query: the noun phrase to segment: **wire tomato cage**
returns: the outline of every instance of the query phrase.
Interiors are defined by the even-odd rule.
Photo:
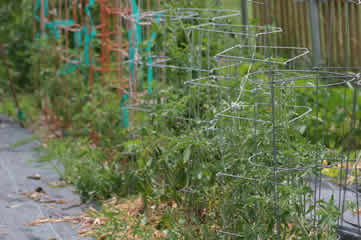
[[[224,239],[250,238],[255,239],[287,239],[292,235],[313,238],[324,228],[320,211],[327,206],[334,208],[341,215],[335,214],[333,219],[337,224],[340,237],[344,234],[358,235],[360,219],[358,212],[359,196],[348,184],[355,189],[358,173],[357,166],[360,156],[357,155],[357,147],[350,147],[358,128],[357,100],[359,93],[359,70],[346,67],[309,67],[307,55],[311,52],[305,48],[279,46],[267,36],[264,41],[258,42],[237,44],[217,53],[215,57],[216,62],[234,62],[249,65],[247,73],[233,75],[234,82],[238,83],[238,96],[232,96],[233,90],[224,90],[224,98],[216,101],[223,106],[217,108],[222,110],[215,114],[211,129],[218,129],[223,168],[217,175],[218,180],[223,189],[222,193],[223,203],[220,210],[222,214],[222,226],[218,233]],[[218,77],[211,76],[209,86],[216,87],[221,93],[224,87],[215,81]],[[331,129],[342,129],[342,137],[333,136]],[[297,210],[297,217],[283,214]],[[273,230],[266,234],[265,226],[274,226]],[[294,225],[302,221],[304,229],[299,229]],[[337,177],[330,177],[335,171]],[[255,148],[244,147],[252,144]],[[201,77],[200,82],[205,83]]]
[[[231,21],[239,16],[239,11],[232,10],[212,9],[182,8],[176,9],[171,9],[145,12],[138,15],[132,15],[128,17],[135,27],[142,29],[142,37],[137,37],[142,39],[145,44],[138,43],[134,51],[134,57],[127,62],[130,67],[134,66],[143,69],[134,81],[139,83],[136,91],[133,91],[134,101],[127,106],[131,109],[141,109],[151,113],[153,108],[157,108],[157,104],[166,102],[166,97],[160,95],[164,94],[166,88],[172,85],[175,89],[179,89],[183,88],[183,81],[179,82],[175,82],[171,79],[187,79],[192,72],[204,72],[209,70],[203,69],[193,69],[191,55],[199,54],[204,50],[198,49],[194,49],[190,44],[192,40],[191,32],[187,29],[193,26],[210,22],[215,22],[226,25],[225,23]],[[137,98],[137,96],[146,96],[142,98]],[[184,42],[189,43],[188,47]],[[201,44],[206,46],[205,42]],[[207,41],[205,37],[203,41]]]
[[[174,129],[186,128],[188,136],[179,136],[190,143],[190,150],[175,144],[172,154],[184,154],[184,183],[181,187],[171,185],[174,175],[159,176],[158,184],[169,190],[184,193],[184,201],[203,223],[209,218],[216,218],[214,229],[222,239],[289,239],[295,236],[304,239],[316,239],[325,232],[331,232],[334,222],[340,235],[361,236],[359,196],[360,164],[360,89],[360,68],[348,65],[333,67],[330,59],[325,65],[312,63],[316,54],[303,47],[283,46],[283,30],[270,21],[270,10],[278,5],[265,2],[246,1],[262,13],[263,26],[238,24],[242,14],[237,10],[183,8],[161,9],[160,1],[124,1],[88,0],[79,2],[64,0],[55,1],[34,0],[34,39],[39,45],[43,38],[51,39],[53,46],[49,54],[42,54],[39,66],[46,69],[44,63],[53,62],[56,78],[47,78],[34,84],[47,84],[47,91],[36,93],[46,96],[42,107],[49,117],[61,114],[57,106],[64,104],[63,109],[67,109],[64,119],[52,119],[65,128],[74,128],[72,118],[81,109],[95,109],[97,100],[108,107],[106,114],[100,116],[106,129],[102,132],[92,123],[81,127],[96,139],[102,136],[112,138],[109,132],[136,129],[132,137],[137,141],[137,134],[173,124]],[[349,13],[354,20],[356,5],[361,5],[360,0],[343,1],[342,6],[354,6],[350,14],[346,8],[346,35],[357,36],[357,28],[350,26]],[[339,5],[327,4],[330,8],[326,20],[330,36],[340,14]],[[215,216],[208,216],[208,195],[216,188]],[[331,37],[324,48],[328,58],[334,57]],[[345,59],[358,50],[346,44]],[[146,120],[154,124],[154,129],[141,128]],[[202,148],[208,144],[215,144],[202,155]],[[120,102],[120,107],[115,111],[112,104]],[[218,172],[216,176],[210,174],[215,168]],[[162,121],[152,121],[160,116]],[[79,94],[81,101],[75,102]],[[170,155],[169,162],[176,156]],[[54,56],[50,62],[47,56]]]

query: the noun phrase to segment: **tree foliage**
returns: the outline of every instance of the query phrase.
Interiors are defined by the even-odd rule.
[[[30,86],[30,69],[31,71],[30,63],[26,60],[30,55],[30,49],[32,38],[32,33],[33,25],[32,2],[28,0],[2,0],[0,4],[0,20],[2,24],[0,24],[0,40],[4,45],[5,51],[8,58],[11,73],[13,76],[18,87],[22,88]],[[0,62],[0,82],[4,92],[9,92],[9,87],[8,80],[2,60]]]

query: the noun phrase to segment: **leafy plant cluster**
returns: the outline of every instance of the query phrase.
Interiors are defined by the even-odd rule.
[[[124,129],[124,112],[121,107],[120,97],[112,86],[104,86],[97,81],[91,90],[86,77],[76,71],[60,77],[53,66],[55,55],[41,53],[51,53],[52,43],[47,39],[40,39],[36,44],[42,50],[29,59],[29,64],[43,61],[38,73],[39,87],[35,93],[36,104],[53,117],[63,131],[64,138],[51,140],[46,147],[47,155],[43,156],[42,161],[58,160],[65,170],[57,169],[62,177],[76,186],[84,200],[91,199],[102,200],[115,196],[141,195],[147,210],[149,202],[176,202],[177,208],[165,213],[157,226],[163,232],[169,232],[168,239],[218,239],[222,234],[216,232],[222,230],[241,234],[228,239],[273,239],[276,235],[275,228],[279,219],[283,239],[336,239],[335,224],[338,214],[334,202],[318,202],[315,210],[312,200],[313,191],[308,182],[310,176],[317,174],[313,168],[315,147],[314,143],[315,121],[322,121],[324,115],[330,124],[325,126],[328,133],[323,152],[326,157],[330,148],[340,147],[341,133],[331,124],[345,118],[349,111],[338,107],[336,111],[320,112],[320,119],[305,119],[292,128],[282,124],[302,112],[291,108],[292,93],[286,90],[278,92],[278,98],[285,100],[277,106],[279,129],[277,137],[278,157],[276,164],[272,150],[273,138],[272,126],[268,123],[255,123],[252,118],[269,119],[271,110],[269,92],[257,92],[257,101],[265,104],[255,104],[252,84],[244,86],[248,91],[241,100],[245,103],[233,106],[221,117],[216,115],[238,96],[233,90],[239,87],[239,80],[212,79],[214,87],[201,85],[209,82],[202,82],[198,85],[183,85],[188,74],[178,70],[169,70],[164,84],[153,84],[153,93],[142,96],[135,107],[128,105],[129,127]],[[177,40],[157,38],[156,44],[164,43],[169,50],[168,54],[179,66],[187,61],[184,52],[190,52],[190,37],[183,27],[174,23],[167,26],[167,31],[175,36]],[[325,94],[329,97],[327,103],[330,109],[340,101],[342,88],[320,93],[320,107],[324,105]],[[313,105],[315,100],[314,93],[300,90],[297,101],[299,105]],[[176,1],[174,6],[191,7],[205,7],[205,1]],[[109,224],[113,231],[127,231],[115,216]],[[318,218],[318,229],[314,229],[309,216],[314,210]],[[208,59],[205,49],[201,49],[200,62],[206,63]],[[244,75],[248,68],[246,64],[239,69],[232,70]],[[274,170],[276,166],[288,168],[274,176]],[[356,134],[352,132],[356,148],[359,140]],[[215,41],[211,46],[211,51],[217,51],[217,45]],[[226,70],[219,70],[215,75],[226,75]],[[138,90],[142,92],[145,88],[144,82]],[[165,31],[154,25],[154,30]],[[142,78],[146,79],[147,73],[143,72]],[[263,155],[253,156],[261,151]],[[347,104],[352,100],[349,96]]]
[[[98,134],[103,129],[112,129],[112,139],[103,134],[94,145],[93,138],[84,137],[53,141],[49,147],[49,160],[55,156],[65,167],[64,178],[74,183],[84,198],[104,199],[116,194],[122,196],[130,194],[141,194],[147,208],[147,200],[164,202],[175,201],[180,208],[169,217],[179,220],[162,222],[160,230],[178,231],[184,238],[216,239],[216,231],[232,220],[231,231],[242,233],[241,237],[271,239],[276,236],[275,229],[276,222],[275,209],[278,209],[282,228],[282,239],[287,239],[291,236],[298,236],[294,239],[308,239],[318,232],[317,239],[333,239],[335,232],[334,224],[338,214],[333,203],[319,202],[316,215],[320,216],[319,230],[315,232],[311,221],[306,216],[313,212],[312,197],[313,192],[306,179],[314,173],[311,167],[314,160],[313,145],[297,131],[288,130],[280,133],[278,145],[283,148],[279,153],[278,165],[302,170],[281,172],[273,181],[273,155],[268,146],[272,145],[272,130],[270,126],[258,127],[255,135],[252,121],[240,121],[225,118],[207,124],[196,120],[207,119],[204,115],[216,116],[211,106],[215,106],[216,102],[205,101],[209,93],[215,95],[217,89],[202,88],[189,95],[181,91],[175,91],[171,87],[160,90],[160,98],[166,97],[167,101],[154,107],[152,114],[138,112],[134,114],[129,128],[125,129],[107,126],[110,122],[107,107],[100,105],[93,112],[85,105],[78,121],[84,123],[89,120],[89,126],[96,127]],[[253,159],[253,164],[248,161],[254,152],[256,147],[268,153]],[[241,112],[246,116],[253,116],[252,108],[235,109],[234,114]],[[274,180],[280,185],[277,189],[278,205],[274,206]],[[269,118],[269,111],[260,109],[258,117]],[[293,115],[285,108],[282,112],[282,118],[288,118]],[[260,92],[259,99],[270,97]],[[230,178],[231,175],[244,177],[244,179]],[[180,224],[179,219],[185,220]],[[223,172],[229,175],[218,174]],[[228,93],[224,92],[222,98]],[[185,233],[182,229],[188,229]]]

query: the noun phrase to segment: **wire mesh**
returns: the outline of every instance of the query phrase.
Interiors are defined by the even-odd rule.
[[[137,135],[150,129],[141,129],[145,121],[153,122],[152,113],[162,103],[164,121],[158,127],[165,126],[171,118],[172,109],[164,110],[171,91],[179,91],[188,111],[177,116],[179,125],[187,128],[186,136],[180,136],[190,144],[191,150],[176,145],[175,155],[190,152],[183,162],[184,172],[178,172],[176,166],[169,170],[168,175],[158,176],[158,183],[166,192],[183,193],[184,209],[191,225],[196,222],[193,217],[197,217],[200,222],[216,222],[214,229],[222,239],[336,239],[336,235],[326,238],[336,221],[340,234],[361,235],[359,196],[360,155],[360,68],[351,68],[346,60],[344,67],[333,67],[329,59],[324,66],[312,66],[308,56],[311,52],[307,48],[282,46],[282,29],[274,26],[270,16],[272,4],[268,1],[248,3],[262,13],[263,26],[235,24],[241,17],[238,10],[183,8],[161,10],[160,1],[80,1],[60,0],[56,2],[35,1],[35,40],[51,36],[56,82],[44,81],[36,84],[48,84],[47,91],[38,93],[44,96],[43,109],[46,114],[52,116],[65,128],[71,129],[72,115],[91,102],[91,97],[103,99],[111,116],[104,117],[105,132],[96,132],[92,123],[81,128],[92,132],[86,133],[94,138],[107,136],[113,144],[112,131],[130,128],[137,129],[130,138],[138,141]],[[213,184],[218,191],[214,200],[217,209],[211,217],[208,186]],[[327,22],[332,30],[339,10],[331,3]],[[328,49],[326,59],[331,58],[335,44],[331,38],[323,48]],[[64,113],[52,113],[58,104],[73,106]],[[209,141],[217,144],[215,149],[204,151],[203,147]],[[172,185],[178,175],[186,175],[182,184]],[[210,170],[206,164],[210,157],[218,161]],[[344,54],[346,59],[352,52],[348,46]],[[350,1],[344,4],[360,5],[361,1]],[[81,98],[76,107],[73,101],[79,94]],[[132,168],[136,159],[135,155],[127,167]],[[348,32],[352,23],[346,15]],[[68,116],[68,119],[56,119],[57,115]],[[352,34],[346,34],[346,46]],[[92,7],[100,12],[93,14]],[[211,171],[218,172],[216,176],[211,175]],[[47,62],[44,56],[39,62]]]
[[[230,59],[235,61],[262,62],[261,66],[254,64],[247,75],[236,80],[240,86],[237,99],[228,98],[223,105],[223,110],[216,114],[216,125],[219,130],[222,153],[223,170],[216,175],[222,188],[222,228],[218,232],[222,239],[329,239],[324,232],[330,231],[324,223],[326,216],[323,211],[335,211],[331,221],[337,222],[339,236],[334,235],[330,239],[335,239],[343,235],[347,239],[360,233],[360,223],[358,210],[359,192],[352,190],[358,175],[357,164],[359,160],[358,149],[352,142],[358,131],[358,120],[359,70],[350,68],[338,68],[308,67],[304,57],[309,53],[306,48],[285,47],[291,54],[281,50],[283,47],[269,43],[265,45],[236,45],[217,54],[219,59]],[[248,54],[249,49],[255,49],[255,54]],[[332,171],[337,172],[336,176],[330,177]]]
[[[139,87],[135,90],[131,90],[130,95],[134,97],[133,101],[127,105],[129,109],[145,111],[150,113],[156,108],[158,103],[165,103],[166,99],[159,96],[166,86],[172,85],[175,88],[183,88],[183,82],[175,82],[171,79],[187,79],[192,72],[198,70],[193,68],[191,61],[192,54],[200,54],[201,50],[196,51],[190,46],[191,39],[189,31],[185,29],[190,26],[212,22],[226,23],[239,18],[239,11],[233,10],[211,9],[185,8],[178,8],[176,9],[170,9],[154,11],[145,11],[138,15],[131,15],[127,17],[130,22],[141,29],[142,35],[142,39],[146,44],[139,44],[136,48],[135,58],[129,60],[127,64],[131,67],[133,65],[140,69],[140,75],[133,77],[133,81],[138,82]],[[139,101],[138,96],[144,97]],[[205,69],[199,71],[206,71]]]

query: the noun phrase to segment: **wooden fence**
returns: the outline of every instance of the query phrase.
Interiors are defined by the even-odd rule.
[[[312,50],[315,43],[312,39],[313,30],[310,25],[314,24],[319,25],[319,43],[321,56],[320,58],[322,65],[339,66],[361,66],[361,5],[357,5],[345,0],[313,0],[317,9],[316,13],[319,21],[312,22],[310,15],[310,7],[311,1],[307,0],[275,0],[271,1],[265,0],[257,0],[266,4],[254,4],[252,8],[253,18],[258,24],[263,25],[272,23],[283,28],[283,32],[278,39],[278,44],[282,46],[291,46],[306,47]]]

